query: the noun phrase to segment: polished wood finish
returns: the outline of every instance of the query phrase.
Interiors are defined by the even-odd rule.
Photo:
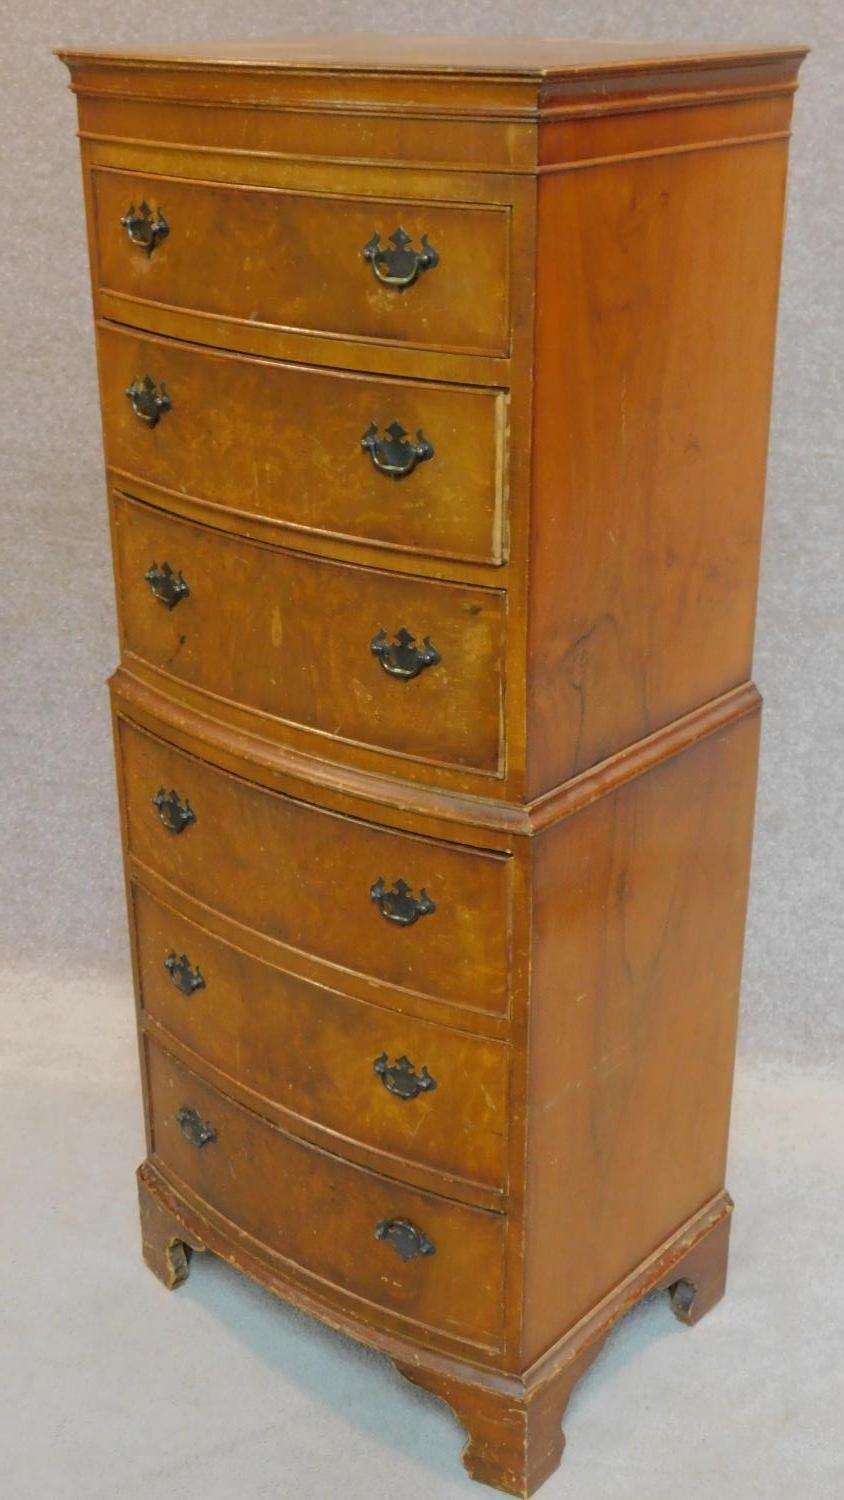
[[[724,151],[663,157],[543,177],[538,202],[538,298],[547,313],[537,325],[535,403],[533,588],[530,598],[529,790],[537,795],[748,678],[750,674],[772,367],[787,145],[778,141]]]
[[[565,1442],[560,1425],[574,1385],[597,1356],[614,1324],[643,1297],[660,1289],[668,1292],[673,1312],[682,1323],[695,1324],[724,1296],[732,1201],[724,1193],[705,1205],[607,1298],[523,1376],[487,1372],[421,1346],[409,1350],[384,1323],[362,1329],[346,1309],[313,1300],[310,1289],[285,1271],[258,1261],[248,1243],[231,1238],[231,1228],[210,1212],[198,1213],[183,1193],[176,1193],[148,1161],[138,1171],[145,1262],[169,1290],[186,1278],[191,1250],[211,1249],[288,1301],[391,1356],[401,1374],[448,1404],[468,1433],[462,1461],[472,1477],[519,1497],[530,1497],[559,1463]]]
[[[316,956],[334,971],[358,970],[377,979],[384,989],[443,998],[494,1014],[508,1008],[510,861],[504,856],[405,835],[274,794],[176,750],[121,719],[118,731],[128,848],[134,860],[201,903],[261,931],[284,951],[297,950]],[[405,928],[383,918],[370,889],[381,878],[389,887],[403,879],[417,895],[426,890],[437,909]],[[197,820],[179,835],[165,829],[152,800],[161,787],[189,800]]]
[[[742,718],[543,832],[533,843],[532,1006],[529,1051],[529,1134],[542,1139],[543,1149],[529,1152],[522,1352],[532,1360],[546,1351],[561,1329],[572,1325],[675,1227],[723,1187],[755,785],[759,713]],[[554,1274],[566,1262],[567,1276]]]
[[[313,1148],[230,1100],[148,1041],[146,1051],[153,1164],[202,1204],[207,1204],[256,1245],[307,1272],[330,1294],[331,1284],[412,1324],[436,1328],[453,1340],[495,1348],[502,1327],[503,1217],[403,1187]],[[430,1238],[435,1251],[404,1262],[390,1243],[374,1238],[379,1222],[396,1219],[408,1221]],[[198,1148],[185,1138],[176,1117],[181,1108],[194,1109],[214,1130],[217,1138]]]
[[[646,1264],[639,1276],[599,1308],[598,1315],[576,1326],[566,1340],[518,1386],[509,1380],[484,1385],[454,1378],[448,1371],[422,1363],[397,1363],[401,1374],[445,1401],[468,1432],[462,1456],[463,1463],[472,1478],[522,1498],[531,1495],[559,1465],[566,1442],[560,1425],[575,1385],[601,1351],[608,1334],[619,1317],[646,1292],[667,1289],[675,1316],[688,1325],[695,1323],[720,1300],[725,1290],[731,1201],[724,1197],[714,1200]]]
[[[257,518],[276,524],[279,543],[296,533],[359,541],[401,552],[492,563],[505,561],[507,533],[505,447],[508,402],[505,393],[482,388],[385,379],[226,355],[102,325],[98,335],[106,458],[126,489],[138,483],[190,496],[213,525],[219,507],[232,514],[236,526]],[[431,442],[435,455],[398,481],[377,471],[360,441],[374,420],[382,431],[398,419],[412,437],[420,428]],[[165,384],[173,402],[171,413],[152,430],[138,421],[124,393],[134,379],[150,372]]]
[[[186,1062],[213,1072],[214,1079],[281,1125],[305,1133],[327,1149],[350,1152],[354,1142],[379,1155],[385,1173],[407,1168],[407,1160],[436,1169],[430,1180],[440,1191],[476,1202],[480,1184],[491,1188],[482,1201],[495,1207],[506,1181],[507,1093],[508,1051],[503,1043],[422,1021],[404,1012],[358,1000],[280,969],[225,941],[135,884],[132,893],[143,1025]],[[390,1092],[373,1066],[385,1054],[391,1064],[404,1055],[434,1080],[435,1088],[407,1099]],[[174,983],[164,962],[170,954],[186,954],[205,985],[187,997]]]
[[[503,208],[350,197],[338,193],[322,197],[241,184],[225,186],[99,168],[93,174],[98,281],[104,289],[137,300],[136,321],[143,328],[145,301],[232,319],[370,340],[448,347],[457,352],[506,354],[509,342],[508,214]],[[379,281],[360,253],[377,230],[384,242],[401,226],[419,249],[426,234],[440,257],[441,265],[423,272],[404,297]],[[161,207],[173,229],[150,257],[140,248],[130,257],[115,230],[131,205],[144,200]]]
[[[702,48],[528,40],[327,38],[157,53],[65,53],[78,99],[121,642],[112,688],[149,1150],[138,1175],[145,1260],[166,1286],[184,1280],[191,1250],[216,1252],[275,1293],[390,1356],[404,1375],[448,1403],[467,1431],[467,1471],[511,1495],[529,1496],[560,1461],[567,1398],[619,1317],[650,1291],[664,1288],[680,1321],[697,1322],[724,1292],[731,1207],[724,1176],[761,703],[750,673],[788,137],[801,48]],[[379,282],[362,248],[400,226],[440,256],[402,289]],[[400,480],[376,472],[361,436],[396,421],[435,450]],[[409,681],[388,677],[369,643],[404,627],[441,657]],[[131,243],[120,218],[143,200],[168,223],[154,249]],[[170,403],[154,426],[137,418],[124,392],[148,374]],[[167,562],[191,590],[169,609],[145,574]]]
[[[389,752],[391,766],[401,757],[473,768],[488,776],[497,775],[505,757],[503,736],[505,593],[360,568],[245,541],[115,495],[113,512],[123,650],[169,677],[225,701],[330,737],[333,745],[366,743]],[[401,629],[409,630],[420,651],[428,638],[441,658],[408,681],[390,675],[370,647],[383,630],[389,645]],[[153,562],[166,562],[187,581],[191,594],[170,610],[151,592],[146,576]]]

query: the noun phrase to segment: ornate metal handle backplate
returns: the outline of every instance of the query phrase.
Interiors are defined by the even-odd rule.
[[[171,789],[169,793],[162,786],[151,800],[157,810],[161,823],[170,833],[179,834],[196,821],[196,815],[188,800],[182,800],[176,790]]]
[[[421,237],[421,252],[411,248],[411,237],[400,225],[389,237],[389,247],[381,244],[380,232],[376,231],[363,249],[363,256],[369,262],[376,277],[382,284],[402,290],[413,284],[422,271],[434,268],[439,262],[440,257],[429,241],[426,234]]]
[[[438,664],[441,660],[440,652],[433,646],[429,637],[425,637],[421,648],[415,644],[415,637],[403,626],[395,635],[394,641],[390,644],[386,631],[381,628],[370,643],[370,650],[379,660],[383,670],[393,677],[405,680],[415,678],[426,668]]]
[[[406,1219],[384,1219],[375,1228],[375,1239],[389,1243],[404,1263],[420,1256],[428,1257],[436,1254],[436,1247],[426,1235]]]
[[[150,255],[159,243],[169,235],[169,226],[160,208],[154,214],[148,203],[144,199],[138,207],[133,203],[122,217],[120,221],[132,243],[141,247]]]
[[[361,439],[362,448],[370,453],[373,465],[378,471],[395,479],[399,479],[411,473],[418,463],[424,462],[434,457],[434,449],[421,430],[417,430],[417,441],[413,443],[407,440],[407,432],[397,420],[385,429],[386,437],[378,439],[378,424],[374,420]]]
[[[415,1099],[419,1094],[436,1089],[437,1083],[424,1065],[418,1074],[411,1062],[404,1054],[391,1065],[388,1061],[388,1055],[385,1051],[373,1063],[374,1072],[380,1077],[385,1087],[390,1093],[403,1100]]]
[[[392,891],[387,891],[383,878],[379,877],[370,889],[370,897],[378,906],[383,917],[397,925],[404,926],[412,925],[421,917],[435,912],[436,906],[423,887],[418,897],[414,897],[410,888],[404,880],[400,879],[394,882]]]
[[[164,966],[174,986],[185,996],[189,997],[197,991],[206,988],[206,981],[199,968],[192,968],[188,956],[184,954],[177,956],[175,950],[171,950],[164,959]]]
[[[217,1132],[209,1122],[203,1121],[197,1111],[190,1107],[183,1107],[178,1110],[176,1117],[182,1133],[186,1140],[198,1150],[217,1139]]]
[[[135,415],[149,427],[154,428],[163,416],[172,409],[172,402],[163,382],[159,387],[148,374],[142,377],[136,377],[127,389],[125,393],[131,404]]]
[[[154,560],[151,566],[144,575],[152,593],[170,611],[184,598],[189,597],[191,591],[181,572],[176,572],[166,560],[160,568]]]

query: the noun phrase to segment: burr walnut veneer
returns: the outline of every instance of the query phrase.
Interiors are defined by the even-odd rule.
[[[514,1495],[528,1496],[559,1462],[567,1395],[619,1316],[650,1289],[667,1288],[680,1319],[695,1323],[723,1293],[730,1211],[725,1164],[760,708],[750,674],[789,124],[801,49],[703,50],[615,44],[355,38],[146,53],[65,53],[79,108],[121,643],[112,689],[148,1140],[139,1178],[145,1258],[168,1287],[185,1278],[190,1250],[213,1250],[278,1294],[390,1355],[404,1375],[448,1402],[466,1427],[469,1473]]]

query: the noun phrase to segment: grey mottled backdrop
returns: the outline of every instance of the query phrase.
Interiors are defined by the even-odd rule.
[[[142,1152],[105,679],[116,650],[74,102],[51,49],[60,43],[114,45],[315,30],[465,31],[814,44],[796,101],[755,673],[767,701],[745,981],[737,1114],[730,1179],[747,1211],[737,1219],[732,1297],[687,1347],[666,1338],[668,1313],[642,1310],[629,1320],[576,1398],[567,1470],[542,1493],[579,1500],[673,1500],[674,1495],[829,1500],[844,1493],[840,1437],[844,1392],[834,1322],[843,1315],[833,1216],[841,1210],[841,1090],[830,1067],[843,1053],[842,687],[841,348],[844,57],[840,0],[574,0],[521,6],[501,0],[393,0],[392,5],[149,0],[20,0],[0,17],[4,70],[0,96],[3,379],[0,623],[3,856],[0,892],[0,1114],[10,1122],[0,1162],[1,1219],[17,1281],[3,1282],[11,1337],[0,1343],[7,1482],[16,1500],[240,1499],[469,1496],[473,1488],[458,1476],[456,1437],[443,1412],[398,1387],[385,1367],[278,1308],[215,1262],[169,1303],[136,1271],[137,1237],[129,1166]]]
[[[305,30],[376,29],[383,7],[316,0],[311,4],[228,3],[55,3],[33,0],[6,10],[4,32],[2,246],[6,389],[2,427],[4,500],[0,514],[5,561],[0,599],[3,654],[3,820],[10,828],[0,909],[2,952],[36,963],[47,952],[82,970],[126,954],[106,705],[101,683],[116,657],[85,244],[72,97],[50,48],[64,42],[109,45]],[[841,430],[842,166],[844,71],[839,0],[682,0],[537,3],[528,10],[496,0],[428,0],[422,11],[412,0],[393,0],[389,29],[711,39],[810,41],[815,49],[804,67],[796,108],[755,675],[767,702],[744,997],[743,1044],[759,1051],[829,1050],[833,1035],[842,1039],[843,925],[835,908],[844,878],[842,855],[842,524],[839,449]]]

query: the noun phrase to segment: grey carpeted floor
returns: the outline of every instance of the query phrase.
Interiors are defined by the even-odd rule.
[[[6,377],[0,472],[0,752],[2,847],[0,909],[0,1489],[13,1500],[312,1500],[337,1494],[352,1500],[436,1500],[482,1492],[461,1474],[459,1429],[443,1408],[401,1382],[387,1364],[280,1305],[211,1258],[197,1257],[188,1285],[168,1295],[141,1265],[133,1176],[142,1137],[106,699],[101,684],[116,657],[73,104],[49,48],[62,41],[119,42],[387,25],[372,3],[245,1],[235,17],[223,0],[123,4],[37,0],[0,14],[5,67],[0,109],[4,238],[0,289]],[[578,1500],[840,1500],[844,1493],[844,1292],[838,1261],[844,1234],[844,959],[841,747],[844,740],[841,478],[842,39],[839,0],[747,0],[739,14],[730,0],[613,0],[598,16],[588,0],[538,0],[528,19],[503,0],[428,0],[426,10],[395,0],[389,28],[649,36],[814,41],[797,104],[755,670],[766,711],[729,1185],[737,1201],[728,1299],[694,1331],[677,1326],[662,1299],[645,1304],[621,1326],[571,1401],[564,1466],[542,1494]]]
[[[0,1351],[3,1493],[13,1500],[316,1500],[332,1495],[372,1500],[442,1500],[482,1493],[459,1467],[461,1434],[447,1410],[401,1381],[388,1363],[277,1302],[214,1258],[196,1256],[186,1286],[169,1294],[141,1264],[132,1168],[144,1153],[125,967],[94,966],[94,976],[51,974],[41,965],[3,974],[4,1057],[0,1093],[1,1138],[18,1140],[22,1153],[3,1151],[1,1188],[5,1333]],[[664,1297],[651,1298],[621,1324],[570,1402],[564,1465],[542,1492],[550,1500],[711,1500],[839,1500],[844,1492],[842,1444],[844,1288],[839,1262],[844,1230],[844,1097],[833,1076],[745,1062],[739,1073],[729,1181],[737,1201],[728,1297],[695,1330],[676,1323]]]

